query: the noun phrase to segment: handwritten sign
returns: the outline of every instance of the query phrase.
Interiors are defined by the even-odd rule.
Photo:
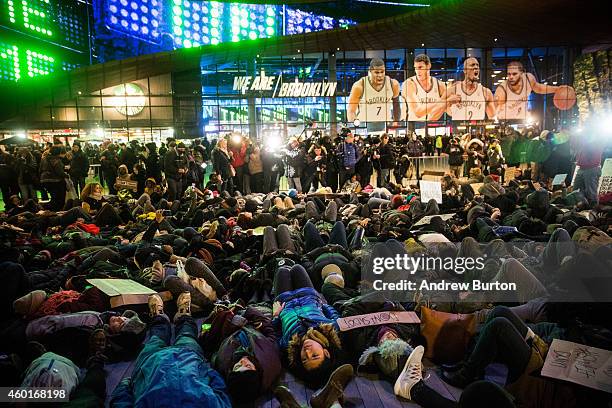
[[[421,203],[427,203],[430,199],[435,199],[438,204],[442,204],[442,194],[441,183],[438,181],[430,181],[420,180],[419,183]]]
[[[341,331],[347,331],[358,328],[370,326],[374,326],[388,324],[395,324],[399,323],[410,324],[419,324],[420,320],[414,311],[383,311],[374,313],[344,317],[337,320],[338,325]]]
[[[516,173],[516,167],[509,167],[505,169],[504,176],[504,182],[507,183],[510,181],[515,179]]]
[[[557,174],[553,179],[552,184],[553,186],[562,185],[563,185],[567,177],[567,174]]]
[[[452,213],[450,214],[442,214],[438,215],[426,216],[421,219],[416,223],[412,226],[417,226],[426,225],[430,224],[432,218],[435,217],[439,217],[444,221],[446,221],[452,218],[457,213]]]
[[[610,193],[612,193],[612,157],[605,160],[602,170],[601,176],[599,181],[598,190],[598,197],[600,203],[606,203],[610,201]]]
[[[542,369],[542,375],[548,377],[568,381],[606,392],[612,393],[612,352],[607,350],[587,346],[572,342],[554,339],[548,353]]]

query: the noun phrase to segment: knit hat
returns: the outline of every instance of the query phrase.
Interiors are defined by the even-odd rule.
[[[296,198],[298,193],[296,189],[289,189],[288,192],[288,196],[292,198]]]
[[[403,204],[404,203],[404,199],[401,195],[397,194],[399,195],[394,195],[391,200],[391,204],[392,208],[397,208]]]
[[[126,310],[121,316],[128,318],[121,329],[121,333],[129,333],[137,335],[143,332],[146,328],[146,324],[141,321],[137,313],[131,310]]]
[[[325,266],[324,266],[321,271],[321,276],[324,281],[326,279],[328,275],[333,274],[337,274],[341,276],[343,276],[343,274],[340,268],[335,264],[329,264]]]
[[[262,373],[258,370],[247,370],[245,371],[232,371],[228,373],[226,380],[227,389],[232,399],[239,403],[250,401],[254,401],[261,393]]]
[[[13,307],[16,313],[22,316],[32,316],[39,309],[46,299],[47,296],[45,291],[41,290],[35,290],[20,298],[15,300],[13,304]]]
[[[589,251],[595,252],[599,247],[612,243],[612,238],[605,233],[601,230],[595,227],[591,226],[584,226],[577,229],[572,236],[572,240],[580,247],[585,249]]]
[[[386,340],[377,346],[372,346],[366,349],[359,358],[359,366],[369,366],[376,365],[382,374],[391,379],[397,379],[404,366],[407,359],[413,349],[406,341],[399,339]]]
[[[244,210],[244,211],[248,212],[253,213],[257,212],[258,206],[257,201],[253,199],[247,199],[245,203]]]

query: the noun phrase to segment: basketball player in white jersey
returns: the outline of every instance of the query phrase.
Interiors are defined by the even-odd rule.
[[[446,84],[430,75],[431,65],[430,58],[425,54],[420,54],[415,57],[414,62],[414,67],[416,75],[409,78],[402,84],[401,93],[406,101],[409,121],[433,121],[438,120],[447,109],[447,103],[455,103],[460,101],[459,95],[451,95],[447,101],[446,92]]]
[[[495,92],[495,97],[498,119],[506,120],[509,119],[519,119],[526,120],[527,114],[527,103],[531,91],[541,94],[547,94],[556,92],[559,87],[542,84],[537,82],[534,75],[530,73],[525,73],[522,63],[518,61],[512,61],[507,66],[507,79],[501,82]]]
[[[484,120],[485,116],[490,119],[494,118],[496,114],[496,109],[493,95],[491,90],[479,83],[479,63],[477,59],[473,57],[469,57],[464,62],[464,80],[449,86],[447,91],[449,96],[454,95],[458,95],[461,99],[457,102],[453,102],[449,107],[448,112],[454,121]]]
[[[369,131],[384,131],[386,122],[390,121],[397,122],[401,119],[401,107],[399,98],[400,92],[400,86],[398,81],[387,76],[386,77],[384,61],[379,58],[373,58],[370,63],[368,75],[361,78],[353,84],[349,97],[347,109],[347,119],[349,123],[354,122],[356,118],[361,122],[367,122]]]

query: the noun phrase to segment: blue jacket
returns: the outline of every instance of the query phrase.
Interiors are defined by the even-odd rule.
[[[277,296],[276,300],[285,304],[285,305],[278,318],[274,319],[273,323],[281,325],[281,336],[279,339],[279,346],[282,351],[286,350],[293,334],[305,334],[308,328],[317,326],[326,323],[331,323],[338,329],[336,321],[339,316],[338,312],[331,306],[326,303],[322,296],[313,288],[305,287],[291,291],[284,292]]]
[[[361,157],[357,145],[354,143],[349,143],[343,142],[338,145],[338,152],[342,159],[342,167],[354,167]]]
[[[111,407],[161,407],[165,408],[184,407],[230,408],[231,402],[225,391],[226,387],[222,378],[199,353],[186,347],[176,346],[165,347],[142,360],[143,354],[147,352],[147,345],[138,359],[131,378],[124,379],[114,391],[110,403]]]

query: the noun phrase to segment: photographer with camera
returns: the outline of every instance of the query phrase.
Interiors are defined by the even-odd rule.
[[[361,154],[358,147],[355,143],[355,139],[350,129],[344,128],[341,132],[341,136],[345,139],[339,143],[336,149],[337,158],[338,158],[340,181],[339,185],[343,186],[347,180],[350,180],[351,176],[355,174],[355,168],[357,163],[361,157]]]
[[[389,141],[389,134],[383,134],[380,140],[380,144],[374,152],[373,159],[374,167],[377,171],[377,187],[384,187],[389,183],[391,170],[394,166],[394,156],[393,149]]]
[[[315,143],[310,146],[308,153],[306,156],[306,164],[304,174],[305,178],[305,182],[303,186],[304,191],[308,193],[311,189],[317,190],[321,184],[324,188],[326,185],[325,178],[325,174],[327,170],[327,150],[322,146]]]

